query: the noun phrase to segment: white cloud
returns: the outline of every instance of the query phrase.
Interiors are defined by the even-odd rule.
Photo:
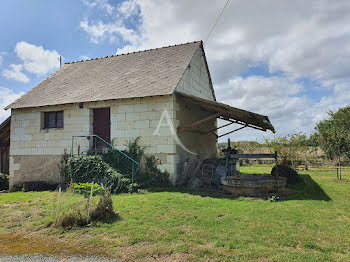
[[[326,0],[302,1],[286,1],[272,0],[268,2],[231,0],[211,36],[205,45],[205,49],[218,99],[223,100],[232,105],[268,115],[280,134],[302,131],[310,131],[315,123],[325,117],[328,109],[333,109],[350,103],[350,82],[350,2],[345,0],[332,2]],[[119,39],[129,42],[126,46],[117,49],[117,54],[202,39],[206,37],[227,0],[213,1],[195,0],[191,1],[181,0],[177,1],[163,0],[128,0],[120,4],[110,22],[98,20],[92,23],[85,19],[84,29],[95,42],[106,40]],[[303,86],[298,79],[305,78],[318,83],[320,89],[329,90],[331,95],[318,100],[309,95],[308,97],[300,95],[310,86]],[[253,76],[245,78],[239,77],[242,72],[254,66],[265,65],[270,73],[278,73],[279,77],[265,77]],[[139,14],[140,24],[132,29],[132,36],[108,28],[127,28],[130,20],[128,14]]]
[[[10,68],[2,71],[2,75],[8,79],[13,79],[25,83],[29,82],[30,80],[26,74],[22,71],[24,70],[35,75],[40,76],[44,75],[59,67],[59,54],[54,50],[46,50],[41,46],[36,46],[23,41],[17,43],[15,48],[15,52],[17,56],[22,62],[22,64],[10,64],[9,66]]]
[[[12,90],[0,86],[0,124],[8,117],[10,116],[10,110],[4,111],[6,110],[2,109],[14,101],[22,95],[25,94],[22,92],[18,93],[14,93]]]
[[[132,0],[129,0],[122,2],[118,9],[118,11],[125,17],[123,18],[128,18],[133,15],[137,14],[138,9],[139,10],[138,6],[136,2]]]
[[[89,24],[88,20],[85,20],[81,21],[80,26],[85,32],[87,32],[90,37],[90,41],[97,43],[107,38],[112,42],[116,41],[118,36],[122,37],[125,41],[133,42],[137,39],[137,35],[135,31],[131,29],[127,29],[126,27],[122,26],[117,23],[110,23],[106,24],[101,21],[94,23]]]
[[[229,80],[227,84],[222,85],[217,88],[217,95],[218,100],[235,107],[242,108],[257,113],[268,116],[278,133],[281,134],[292,132],[308,131],[313,122],[315,114],[303,115],[312,105],[312,101],[305,97],[298,95],[304,88],[299,84],[295,83],[285,78],[279,77],[272,77],[252,76],[247,78],[237,77]],[[256,131],[250,133],[255,135],[262,136],[261,132]],[[236,134],[241,137],[246,133],[242,131]],[[228,129],[223,129],[220,133],[225,133]]]
[[[90,58],[88,56],[84,55],[80,56],[80,59],[83,60],[87,60]]]
[[[114,7],[113,6],[109,4],[107,0],[98,0],[94,1],[82,0],[82,4],[83,3],[90,8],[94,8],[97,7],[104,11],[108,14],[111,15],[113,13],[114,9]]]
[[[0,66],[1,66],[3,62],[3,58],[0,54]]]
[[[55,69],[59,67],[59,55],[57,51],[53,50],[46,50],[41,46],[36,46],[23,41],[16,44],[15,51],[17,55],[23,62],[23,66],[26,71],[33,73],[39,76],[46,74]]]
[[[7,69],[3,70],[2,74],[5,78],[10,79],[16,80],[21,82],[25,83],[29,82],[29,78],[22,72],[23,66],[24,65],[18,64],[10,64],[10,69]]]

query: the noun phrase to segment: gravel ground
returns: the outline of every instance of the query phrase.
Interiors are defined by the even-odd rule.
[[[81,257],[77,256],[61,257],[40,256],[29,255],[26,255],[22,256],[0,256],[0,262],[121,262],[121,260],[112,259],[99,257]]]

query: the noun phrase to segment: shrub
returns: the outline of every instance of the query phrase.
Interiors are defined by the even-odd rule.
[[[114,171],[103,161],[101,156],[71,156],[68,161],[69,169],[69,173],[71,178],[73,182],[78,183],[89,183],[93,182],[102,183],[104,177]]]
[[[281,165],[277,165],[278,171],[278,176],[287,178],[287,184],[296,184],[301,182],[301,179],[297,172],[293,169],[287,166]],[[277,174],[276,166],[274,166],[271,172],[272,177],[273,176],[276,176]]]
[[[105,190],[103,194],[100,198],[97,204],[91,202],[91,209],[90,218],[88,218],[88,205],[81,205],[81,203],[76,203],[75,205],[59,215],[56,221],[55,226],[61,226],[66,228],[70,228],[76,226],[82,227],[87,225],[92,222],[93,223],[100,221],[106,221],[115,220],[119,218],[113,207],[113,202],[110,194],[108,190]]]
[[[137,174],[135,180],[142,188],[157,187],[166,187],[171,186],[171,183],[169,179],[169,175],[167,172],[163,173],[157,168],[156,162],[157,162],[155,157],[153,156],[149,156],[151,157],[145,157],[145,171],[142,173]]]
[[[73,183],[74,191],[75,192],[85,195],[87,197],[90,193],[91,195],[91,188],[92,190],[92,194],[93,196],[97,195],[101,195],[104,193],[105,189],[101,186],[99,184],[93,183]]]
[[[114,173],[104,179],[104,183],[111,193],[115,194],[117,193],[128,192],[128,188],[131,182],[130,183],[130,179],[126,178],[122,175],[116,172],[114,172]]]
[[[95,209],[94,208],[91,214],[91,221],[104,221],[112,219],[117,219],[118,217],[117,213],[114,210],[113,205],[113,201],[110,192],[107,190],[105,190],[103,196],[100,198],[98,203]]]
[[[107,188],[113,193],[128,192],[128,187],[130,183],[130,180],[119,173],[110,166],[103,160],[101,156],[74,156],[69,158],[68,163],[69,167],[69,171],[71,178],[74,183],[90,183],[94,182],[99,184],[103,184]]]
[[[50,183],[43,181],[32,181],[30,182],[26,182],[12,186],[11,191],[22,191],[26,192],[31,191],[55,191],[57,188],[59,184],[55,183]]]
[[[0,191],[4,190],[8,190],[9,188],[9,180],[8,175],[0,173]]]
[[[67,159],[62,155],[61,167],[62,175],[66,176],[66,172],[68,172],[68,177],[75,183],[95,183],[102,184],[114,194],[124,192],[136,192],[139,188],[162,187],[166,187],[171,185],[168,173],[163,173],[158,170],[156,164],[156,160],[154,156],[149,157],[145,157],[145,172],[138,171],[135,175],[133,183],[131,186],[132,162],[119,152],[111,148],[104,150],[103,155],[72,156]],[[145,147],[139,145],[140,136],[134,140],[128,142],[126,154],[139,163],[144,155]],[[64,168],[66,164],[68,168]]]
[[[131,178],[132,172],[132,161],[113,148],[108,148],[103,154],[102,156],[103,160],[116,170],[118,172],[129,178]],[[128,141],[127,145],[126,143],[127,150],[123,152],[138,163],[140,163],[143,156],[144,156],[144,152],[146,148],[145,146],[140,146],[139,143],[140,137],[137,137],[136,139]]]
[[[75,207],[77,208],[73,208],[66,212],[61,215],[56,222],[55,226],[61,226],[67,228],[69,228],[75,226],[81,226],[79,227],[86,226],[88,223],[88,221],[86,212],[82,212],[84,211],[79,207]]]
[[[69,167],[68,162],[70,155],[66,153],[68,152],[65,150],[63,155],[61,157],[59,165],[59,171],[61,176],[63,180],[65,185],[67,186],[70,182],[71,178],[69,172]]]

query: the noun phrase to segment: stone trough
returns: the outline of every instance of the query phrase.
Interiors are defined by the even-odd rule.
[[[287,181],[285,177],[275,177],[270,175],[262,174],[264,175],[259,174],[259,175],[254,174],[244,175],[238,174],[240,175],[234,175],[221,178],[221,183],[223,186],[224,191],[228,192],[235,195],[250,196],[265,195],[273,193],[279,193],[281,194],[285,192],[285,188]]]

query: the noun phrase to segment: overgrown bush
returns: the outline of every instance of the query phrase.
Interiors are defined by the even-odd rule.
[[[114,194],[117,193],[125,193],[129,191],[129,186],[131,182],[129,178],[126,178],[122,175],[120,173],[114,172],[114,173],[107,177],[106,177],[104,181],[106,186],[110,191],[110,192]]]
[[[0,191],[4,190],[8,190],[9,188],[9,180],[8,175],[0,173]]]
[[[104,161],[103,162],[102,156],[95,155],[97,156],[73,156],[69,158],[68,162],[69,168],[69,172],[72,182],[77,183],[90,183],[94,182],[99,184],[103,184],[105,187],[110,189],[112,193],[128,192],[128,187],[130,183],[130,180],[126,178],[115,170]]]
[[[162,187],[166,187],[171,185],[168,173],[163,173],[157,169],[155,156],[147,157],[146,158],[144,152],[146,147],[139,145],[139,137],[134,140],[128,142],[127,149],[124,153],[137,162],[140,163],[142,158],[145,157],[145,171],[141,172],[137,165],[134,166],[134,171],[139,170],[136,173],[132,185],[132,161],[114,149],[106,149],[102,155],[82,155],[66,157],[67,156],[62,156],[61,164],[60,167],[62,176],[67,178],[66,181],[70,180],[75,183],[96,183],[101,184],[112,193],[131,192],[137,192],[139,188]]]
[[[143,188],[156,187],[166,187],[171,186],[171,183],[169,179],[169,175],[167,172],[163,173],[157,168],[156,162],[157,162],[155,157],[153,156],[149,156],[151,157],[145,157],[145,171],[140,173],[135,177],[135,181]]]
[[[105,150],[105,151],[102,155],[103,160],[116,170],[118,172],[129,178],[131,178],[132,172],[132,161],[122,154],[116,150],[112,148],[109,148]],[[122,153],[124,153],[138,163],[140,163],[143,156],[144,156],[144,152],[146,148],[145,146],[140,146],[139,143],[140,137],[137,137],[136,139],[128,141],[128,142],[125,146],[128,148]],[[135,163],[135,168],[137,168],[136,165]]]
[[[74,192],[85,195],[86,197],[90,195],[91,193],[91,188],[92,190],[92,194],[93,196],[97,195],[101,195],[104,194],[105,188],[99,185],[100,184],[92,183],[73,183]]]

